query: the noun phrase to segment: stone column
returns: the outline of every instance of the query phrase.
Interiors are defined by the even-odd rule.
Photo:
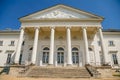
[[[17,49],[15,57],[15,63],[18,64],[19,63],[19,59],[21,51],[22,44],[23,40],[24,32],[24,28],[21,28],[19,39]]]
[[[39,32],[39,27],[35,27],[35,31],[34,40],[33,48],[32,57],[32,61],[31,59],[32,64],[35,64],[36,62],[37,49],[38,45]]]
[[[83,34],[84,46],[86,57],[86,64],[90,64],[90,58],[88,48],[88,43],[87,34],[86,27],[83,27],[82,30],[83,30]]]
[[[68,67],[70,65],[72,65],[72,58],[71,45],[71,34],[70,27],[67,27],[67,53],[68,51],[67,56],[67,63]]]
[[[54,54],[54,38],[55,32],[54,27],[51,27],[51,31],[50,40],[50,47],[49,60],[49,65],[53,65],[53,63],[54,61],[53,62],[54,58],[53,60],[54,56],[53,58]]]
[[[107,57],[106,59],[105,49],[103,37],[102,30],[100,26],[98,29],[98,31],[100,36],[101,48],[102,52],[104,56],[104,63],[107,63]]]

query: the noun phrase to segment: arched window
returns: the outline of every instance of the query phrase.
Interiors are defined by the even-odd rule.
[[[64,50],[61,46],[60,48],[59,46],[58,51],[64,51]]]
[[[78,48],[74,47],[73,49],[72,47],[72,51],[78,51]]]
[[[50,48],[46,47],[42,50],[50,50],[48,49]]]
[[[63,64],[64,62],[64,49],[61,47],[60,46],[57,50],[57,63],[59,64]]]
[[[72,60],[73,64],[77,64],[79,61],[79,55],[77,54],[79,54],[78,50],[79,52],[78,48],[74,47],[72,49]]]
[[[46,47],[44,48],[43,49],[43,55],[42,60],[43,64],[47,64],[49,59],[49,49],[50,48]]]

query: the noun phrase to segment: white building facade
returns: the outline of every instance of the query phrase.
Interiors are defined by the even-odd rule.
[[[112,66],[116,66],[120,65],[120,46],[119,48],[120,42],[120,31],[102,31],[102,28],[101,23],[103,20],[103,18],[90,13],[86,12],[76,9],[63,5],[58,5],[53,7],[28,15],[24,17],[20,18],[21,24],[20,31],[1,31],[0,34],[0,42],[1,46],[0,50],[1,54],[0,59],[1,61],[0,66],[2,66],[6,63],[17,64],[24,64],[28,63],[33,65],[42,66],[50,66],[48,65],[56,66],[67,67],[66,66],[81,67],[85,65],[86,64],[90,64],[95,66],[99,66],[103,65],[108,64]],[[7,40],[10,41],[12,46],[6,45],[4,45],[8,43]]]

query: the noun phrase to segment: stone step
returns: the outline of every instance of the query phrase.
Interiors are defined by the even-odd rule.
[[[48,68],[50,67],[34,67],[32,68],[31,68],[27,74],[26,75],[26,76],[31,77],[44,77],[48,78],[46,77],[55,78],[89,78],[90,76],[90,75],[86,69],[84,68],[66,68],[62,67],[64,68],[54,67],[50,68],[52,67]]]

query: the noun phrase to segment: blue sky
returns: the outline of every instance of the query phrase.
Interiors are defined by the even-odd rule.
[[[105,18],[103,22],[102,23],[103,29],[120,29],[120,0],[0,0],[0,30],[2,30],[8,28],[15,29],[19,29],[20,25],[19,19],[17,18],[19,18],[26,15],[33,13],[37,11],[39,11],[58,4],[62,4],[67,5],[72,7],[77,8],[84,11],[90,12],[97,15],[101,16]]]

